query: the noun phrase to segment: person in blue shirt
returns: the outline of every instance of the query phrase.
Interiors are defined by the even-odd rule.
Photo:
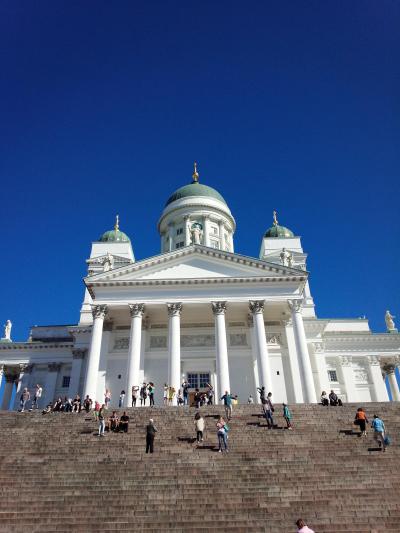
[[[386,449],[385,442],[385,426],[383,422],[378,416],[379,415],[374,415],[374,420],[373,420],[371,425],[374,430],[374,439],[378,442],[379,446],[384,453]]]
[[[225,394],[220,399],[224,401],[225,411],[226,415],[228,420],[230,420],[232,415],[232,401],[234,397],[227,391],[225,391]]]

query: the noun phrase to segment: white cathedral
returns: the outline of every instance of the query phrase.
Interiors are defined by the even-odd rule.
[[[394,369],[400,364],[400,340],[391,315],[387,312],[387,333],[373,334],[366,319],[320,319],[316,317],[307,271],[307,255],[303,250],[300,237],[279,224],[275,211],[272,225],[262,238],[259,258],[244,256],[234,251],[235,220],[223,197],[214,189],[199,182],[196,164],[191,183],[176,190],[169,198],[158,222],[161,245],[161,254],[136,262],[129,237],[119,229],[118,216],[114,229],[105,233],[92,244],[79,323],[65,326],[34,326],[27,342],[11,342],[11,322],[7,322],[5,337],[0,342],[0,368],[5,383],[1,409],[17,408],[22,388],[28,387],[33,392],[37,383],[43,386],[43,405],[60,396],[74,397],[78,393],[103,402],[106,388],[112,392],[111,405],[117,406],[120,392],[126,390],[125,404],[130,405],[130,389],[145,382],[154,382],[156,404],[162,404],[164,382],[178,390],[185,379],[193,389],[205,389],[207,382],[214,387],[217,401],[226,390],[238,395],[240,402],[246,402],[249,395],[258,398],[257,387],[263,386],[272,393],[274,402],[311,403],[319,402],[320,392],[334,390],[345,402],[389,401],[385,380],[387,375],[393,399],[399,401],[400,395]],[[10,405],[14,389],[15,403]]]

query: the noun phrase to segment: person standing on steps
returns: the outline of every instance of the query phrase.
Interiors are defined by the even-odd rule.
[[[204,419],[198,411],[195,416],[196,437],[197,443],[202,442],[203,440],[203,436],[205,427],[205,423]]]
[[[123,407],[125,395],[125,390],[122,390],[119,397],[119,408]]]
[[[20,407],[21,407],[20,411],[23,412],[24,412],[26,404],[30,399],[30,394],[28,390],[28,388],[24,388],[22,393],[20,397]]]
[[[107,409],[108,407],[108,405],[111,401],[111,391],[108,389],[106,389],[105,394],[105,405]]]
[[[227,433],[229,429],[223,417],[221,416],[216,425],[217,429],[217,433],[219,449],[218,448],[219,453],[222,453],[224,447],[224,449],[227,454],[228,452]]]
[[[173,400],[175,396],[176,391],[174,387],[172,386],[171,385],[168,389],[168,405],[172,406],[173,404]]]
[[[292,415],[287,405],[288,404],[283,403],[283,416],[287,424],[287,428],[288,430],[292,430],[293,429],[291,421],[292,417]]]
[[[150,406],[154,406],[155,405],[154,398],[154,394],[155,390],[154,383],[152,382],[150,382],[148,386],[149,398],[150,402]]]
[[[38,409],[39,407],[39,402],[41,399],[43,391],[42,387],[38,384],[37,383],[36,387],[32,405],[32,409]]]
[[[314,531],[308,527],[303,519],[298,519],[296,522],[297,529],[297,533],[314,533]]]
[[[227,391],[225,391],[225,393],[220,399],[224,401],[225,411],[226,416],[228,421],[231,419],[232,415],[232,404],[233,396]]]
[[[146,453],[153,453],[154,449],[154,442],[155,434],[157,430],[156,426],[154,425],[154,421],[153,419],[149,419],[149,423],[146,427]]]
[[[187,381],[185,381],[182,383],[182,387],[183,395],[184,405],[188,405],[189,393],[189,385]]]
[[[163,390],[163,405],[166,406],[168,402],[168,390],[169,388],[167,384],[165,382]]]
[[[132,385],[132,392],[131,390],[132,400],[132,407],[136,407],[137,395],[138,395],[139,387],[134,385],[133,387]]]
[[[262,404],[263,412],[267,422],[268,428],[269,429],[273,429],[274,425],[273,415],[272,414],[274,411],[274,407],[272,403],[272,394],[273,393],[269,392],[266,399],[265,398],[265,403]]]
[[[361,407],[357,409],[357,410],[354,422],[354,424],[359,426],[360,430],[360,432],[359,436],[367,436],[366,428],[366,424],[370,423],[369,422],[364,411],[362,407]]]
[[[385,452],[386,450],[385,439],[385,427],[384,422],[377,416],[379,415],[374,415],[374,418],[371,425],[374,430],[374,439],[378,442],[379,446],[381,449],[381,451]]]
[[[261,388],[257,387],[257,390],[260,396],[260,400],[261,404],[264,404],[266,401],[266,396],[265,398],[266,391],[265,393],[265,388],[263,385]]]
[[[145,406],[146,405],[147,393],[147,384],[144,382],[140,390],[140,404],[141,406]]]
[[[213,405],[213,399],[214,391],[212,386],[210,386],[212,385],[208,383],[206,384],[207,390],[206,394],[207,400],[207,404],[209,405]]]
[[[99,429],[98,434],[99,438],[100,436],[104,437],[105,435],[105,419],[106,405],[104,404],[103,403],[98,413]]]

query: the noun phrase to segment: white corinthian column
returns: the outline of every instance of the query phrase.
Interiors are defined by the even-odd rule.
[[[93,305],[92,308],[93,322],[91,342],[88,357],[85,383],[83,393],[83,397],[89,396],[93,401],[96,400],[97,384],[99,369],[101,346],[104,319],[107,313],[107,305]],[[99,399],[101,404],[103,399]]]
[[[293,328],[300,365],[304,390],[304,401],[310,403],[317,403],[316,395],[310,358],[308,350],[302,315],[301,313],[302,303],[300,300],[289,300],[288,304],[292,314]]]
[[[272,392],[272,383],[270,365],[265,330],[263,310],[264,310],[264,300],[249,301],[249,307],[253,317],[255,333],[255,337],[260,387],[264,386],[267,393]]]
[[[142,319],[144,312],[146,306],[142,303],[129,305],[131,318],[131,325],[128,358],[127,383],[126,396],[127,406],[129,406],[131,401],[131,392],[134,385],[139,387],[140,381],[140,367],[141,347],[142,325]]]
[[[180,349],[180,317],[182,309],[182,303],[169,303],[167,306],[169,318],[169,330],[168,349],[169,353],[168,366],[168,385],[174,387],[175,391],[175,395],[173,401],[173,405],[177,405],[177,396],[180,385],[180,368],[181,364]]]
[[[225,322],[226,302],[212,302],[212,309],[214,314],[215,320],[216,355],[216,361],[218,384],[219,397],[225,394],[225,391],[230,392],[230,386],[229,371],[227,345],[226,328]],[[219,398],[217,398],[218,402],[219,404]]]
[[[392,395],[392,401],[400,401],[400,394],[396,376],[395,372],[396,370],[396,365],[397,361],[394,362],[396,363],[390,363],[383,366],[383,371],[387,374],[390,388]]]

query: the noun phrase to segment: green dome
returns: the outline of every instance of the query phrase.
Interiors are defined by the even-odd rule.
[[[107,231],[100,237],[99,242],[130,242],[130,240],[128,236],[123,232],[119,230],[119,217],[117,214],[115,225],[113,230]]]
[[[264,236],[264,237],[273,238],[289,238],[294,237],[294,236],[293,232],[289,229],[283,226],[277,225],[272,225],[266,232]]]
[[[214,189],[213,188],[195,181],[176,190],[169,198],[166,203],[166,207],[173,202],[182,198],[190,197],[194,196],[201,197],[206,197],[215,199],[220,201],[226,205],[226,203],[224,199],[219,192]]]
[[[130,240],[128,236],[123,232],[119,230],[114,229],[106,232],[100,237],[99,241],[102,242],[130,242]]]

